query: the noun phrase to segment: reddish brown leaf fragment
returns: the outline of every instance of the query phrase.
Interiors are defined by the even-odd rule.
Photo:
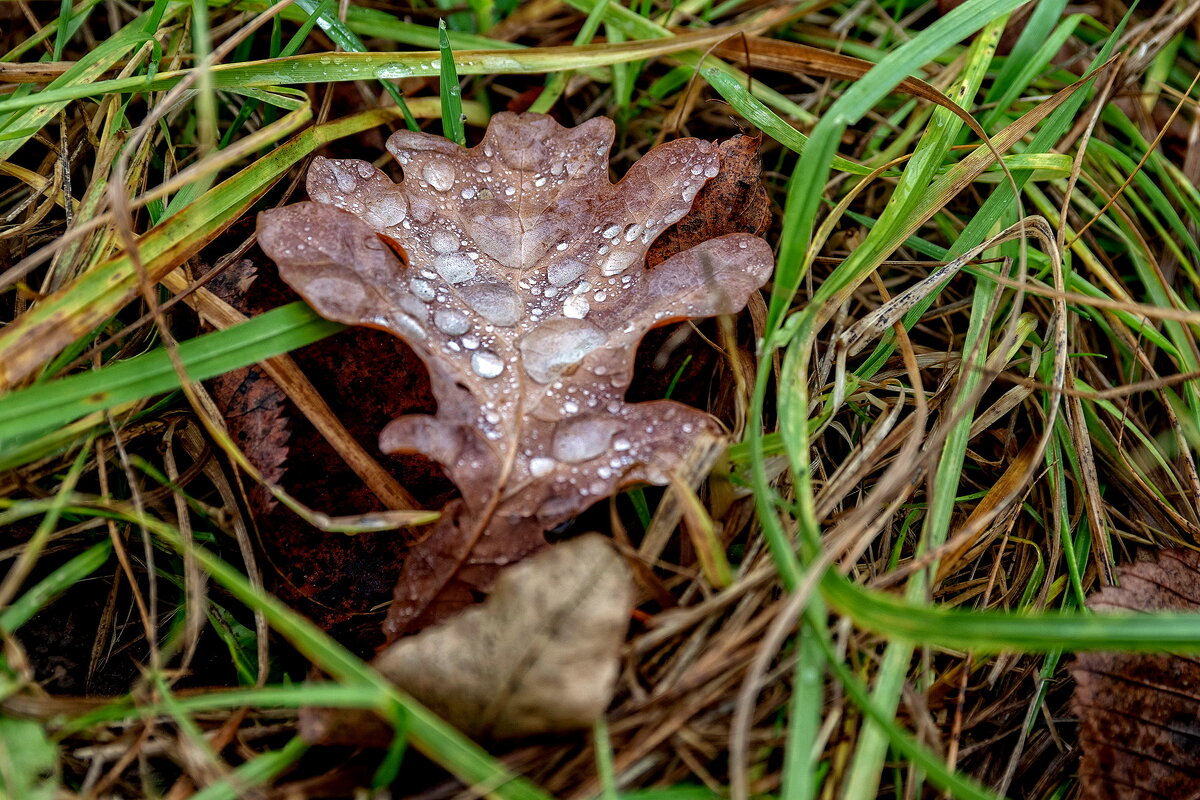
[[[1156,798],[1192,798],[1200,794],[1200,666],[1198,659],[1167,654],[1114,653],[1080,653],[1070,670],[1077,684],[1071,705],[1080,722],[1079,740],[1082,753],[1079,774],[1081,800],[1136,800]],[[1120,587],[1105,587],[1088,601],[1094,611],[1123,613],[1165,610],[1200,612],[1200,553],[1182,549],[1163,550],[1156,559],[1120,568]]]
[[[757,236],[765,234],[771,223],[770,199],[760,180],[761,164],[758,154],[762,136],[739,135],[718,144],[719,172],[697,195],[690,212],[673,226],[667,229],[652,245],[647,255],[647,267],[653,267],[675,254],[713,238],[733,233],[747,233]]]
[[[460,570],[475,570],[482,590],[499,565],[522,556],[547,530],[627,485],[640,482],[663,484],[699,434],[719,432],[712,417],[674,402],[626,403],[637,343],[649,329],[672,322],[736,312],[767,278],[772,266],[771,248],[755,235],[731,234],[699,243],[646,270],[646,251],[663,231],[686,216],[703,185],[720,172],[717,146],[690,138],[655,147],[615,186],[606,177],[615,125],[602,117],[568,130],[544,115],[506,113],[495,115],[481,144],[468,150],[433,135],[401,131],[389,138],[388,147],[404,169],[405,179],[398,186],[367,161],[315,159],[308,176],[309,201],[261,214],[258,239],[283,276],[320,314],[338,321],[388,330],[408,342],[426,363],[439,409],[435,415],[399,417],[381,431],[380,448],[389,453],[422,452],[439,462],[462,492],[462,503],[405,562],[387,629],[395,637],[422,619]],[[405,267],[380,240],[379,233],[396,241],[411,260]]]

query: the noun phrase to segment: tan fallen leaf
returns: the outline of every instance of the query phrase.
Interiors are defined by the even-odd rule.
[[[633,587],[630,569],[603,535],[588,534],[552,547],[501,572],[487,601],[468,609],[448,621],[396,642],[373,660],[373,666],[408,693],[466,733],[478,739],[499,739],[573,730],[590,726],[611,702],[619,666],[618,653],[623,642],[633,603]],[[360,715],[315,709],[304,716],[304,736],[312,742],[386,746],[389,737],[379,724]]]
[[[448,622],[396,643],[373,662],[377,669],[465,732],[483,738],[504,738],[588,727],[610,702],[618,669],[618,651],[627,628],[634,595],[628,566],[601,535],[591,534],[559,545],[502,572],[489,599]]]

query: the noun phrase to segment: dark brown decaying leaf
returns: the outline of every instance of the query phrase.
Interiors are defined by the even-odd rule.
[[[283,276],[319,313],[336,321],[385,329],[406,340],[427,364],[438,409],[436,415],[399,417],[382,430],[379,444],[386,453],[423,452],[440,463],[462,492],[430,534],[405,560],[386,628],[391,637],[446,617],[486,592],[498,568],[543,546],[543,532],[625,486],[640,482],[662,484],[698,437],[720,432],[709,415],[671,401],[625,403],[636,346],[648,329],[677,321],[739,311],[772,270],[772,249],[756,235],[734,234],[702,242],[646,270],[646,251],[659,234],[686,215],[702,185],[720,171],[716,145],[689,138],[654,148],[615,186],[607,178],[607,156],[614,134],[613,122],[600,117],[568,130],[544,115],[501,113],[493,118],[482,143],[468,150],[433,135],[400,131],[387,144],[405,171],[399,186],[366,161],[316,159],[308,175],[310,201],[262,213],[258,239]]]
[[[1079,740],[1082,751],[1079,779],[1081,800],[1139,800],[1143,798],[1193,798],[1200,795],[1200,663],[1193,657],[1158,654],[1096,652],[1078,655],[1070,671],[1077,684],[1071,705],[1080,722]],[[1200,553],[1182,549],[1163,550],[1154,561],[1139,562],[1119,569],[1121,586],[1104,588],[1089,600],[1088,607],[1099,612],[1200,611]]]
[[[409,537],[394,531],[346,536],[331,535],[317,530],[283,506],[265,486],[247,484],[248,498],[265,559],[264,576],[270,589],[360,652],[369,652],[381,643],[377,616],[361,616],[389,599],[408,547]],[[265,476],[311,506],[333,514],[358,514],[384,508],[261,367],[253,366],[215,378],[209,385],[233,440]],[[379,427],[400,412],[429,409],[428,384],[422,366],[402,342],[381,332],[358,327],[292,353],[292,357],[356,440],[374,452]],[[243,312],[254,315],[297,298],[252,251],[251,259],[235,264],[208,283],[208,288]],[[380,462],[396,474],[403,474],[432,508],[444,503],[449,487],[429,460],[414,456],[385,456]]]

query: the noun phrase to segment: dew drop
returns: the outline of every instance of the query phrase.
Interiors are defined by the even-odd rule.
[[[542,477],[550,473],[556,465],[555,459],[543,457],[538,457],[530,460],[529,465],[530,473],[535,477]]]
[[[406,205],[402,196],[391,193],[385,193],[374,200],[368,209],[379,227],[388,227],[400,224],[404,219],[407,213]]]
[[[606,276],[613,276],[619,274],[630,267],[638,258],[638,252],[631,250],[614,250],[607,258],[602,267],[602,274]]]
[[[410,199],[410,213],[415,221],[422,224],[427,223],[432,220],[436,212],[436,208],[431,200],[425,196],[417,195]]]
[[[633,223],[626,227],[624,234],[624,238],[626,242],[632,242],[636,240],[641,233],[642,229],[641,225]]]
[[[522,224],[513,208],[503,201],[497,200],[477,200],[467,206],[468,212],[464,220],[467,233],[481,251],[507,267],[518,268],[522,266]]]
[[[703,173],[706,178],[713,178],[717,176],[719,172],[719,168],[714,164],[709,166],[705,169]]]
[[[631,447],[631,443],[626,439],[620,438],[615,440],[612,444],[614,450],[620,452],[629,450]]]
[[[474,372],[478,375],[485,378],[493,378],[498,376],[504,371],[504,362],[500,357],[490,350],[480,350],[473,354],[471,360],[471,365]]]
[[[438,253],[443,254],[455,252],[459,249],[459,239],[453,232],[442,229],[437,229],[432,232],[430,240],[430,244],[433,250]]]
[[[422,301],[414,295],[405,293],[397,300],[397,305],[418,320],[425,318],[427,313],[426,307]]]
[[[551,263],[547,268],[547,279],[552,286],[561,287],[569,284],[584,274],[587,270],[587,264],[579,260],[571,258],[561,258]]]
[[[438,256],[435,260],[433,265],[438,274],[450,284],[457,284],[469,280],[477,274],[477,267],[475,262],[462,253],[449,253]]]
[[[606,239],[614,239],[621,231],[620,226],[614,224],[605,228],[601,235]]]
[[[413,294],[421,300],[425,302],[432,302],[436,294],[435,288],[432,284],[425,280],[417,278],[410,279],[409,287]]]
[[[442,332],[448,335],[457,336],[467,332],[470,328],[470,319],[460,311],[452,309],[439,309],[434,316],[434,325]]]
[[[342,164],[336,161],[329,161],[330,169],[340,190],[347,193],[355,189],[357,182],[353,174],[348,171]]]
[[[591,459],[605,452],[620,423],[615,420],[593,417],[587,417],[558,424],[550,450],[556,459],[568,463],[580,463]]]
[[[521,318],[523,306],[519,296],[509,285],[502,283],[484,283],[462,289],[463,299],[483,318],[499,327],[510,327],[516,324]]]
[[[534,381],[545,384],[551,382],[568,367],[581,361],[586,355],[604,344],[607,338],[604,332],[597,327],[585,321],[559,317],[549,320],[522,337],[518,345],[523,359],[525,370]]]
[[[396,311],[390,314],[388,318],[386,327],[390,327],[402,335],[415,341],[421,341],[427,338],[426,332],[414,318],[402,312]]]
[[[586,297],[579,295],[573,295],[563,303],[562,312],[565,317],[576,319],[582,319],[587,316],[590,310],[590,305]]]
[[[433,188],[439,191],[448,191],[453,185],[456,173],[453,165],[445,161],[437,160],[426,164],[422,171],[422,176]]]

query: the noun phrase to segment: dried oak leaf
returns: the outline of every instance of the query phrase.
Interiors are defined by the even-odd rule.
[[[571,730],[588,727],[610,704],[619,667],[618,654],[628,626],[633,603],[634,590],[630,568],[603,536],[587,533],[501,571],[489,599],[443,623],[396,642],[373,661],[373,666],[405,691],[469,735],[481,739],[500,739]],[[302,716],[304,737],[313,742],[388,745],[392,735],[381,723],[360,713],[313,708]]]
[[[767,279],[773,262],[770,246],[754,235],[732,234],[700,243],[647,270],[645,253],[658,235],[687,214],[700,188],[720,171],[716,144],[685,138],[653,148],[616,186],[607,179],[607,155],[615,134],[612,120],[598,117],[570,130],[543,115],[503,113],[494,116],[480,145],[467,150],[432,134],[398,131],[387,140],[406,177],[398,186],[366,161],[315,159],[306,186],[312,200],[262,213],[258,240],[288,282],[323,316],[345,323],[381,328],[404,338],[427,364],[438,413],[399,417],[381,431],[380,447],[386,453],[422,452],[439,462],[463,494],[404,563],[386,628],[391,637],[458,611],[488,589],[498,567],[543,547],[543,533],[624,486],[640,482],[663,484],[698,436],[718,434],[717,423],[705,413],[670,401],[626,403],[636,346],[648,329],[676,321],[736,312]]]
[[[1081,800],[1160,798],[1194,798],[1200,795],[1200,663],[1195,658],[1165,654],[1089,652],[1078,655],[1070,669],[1076,685],[1071,707],[1080,721],[1079,741],[1082,752],[1079,774]],[[1089,599],[1089,609],[1104,612],[1199,611],[1200,607],[1200,553],[1191,550],[1173,549],[1162,551],[1155,560],[1136,563],[1119,569],[1121,587],[1106,587]]]

